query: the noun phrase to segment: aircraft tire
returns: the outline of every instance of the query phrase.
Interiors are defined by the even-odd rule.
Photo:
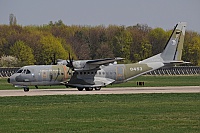
[[[94,89],[91,87],[86,87],[85,90],[88,91],[92,91]]]
[[[24,87],[24,92],[28,92],[29,90],[29,88],[28,87]]]
[[[79,91],[83,91],[84,88],[79,87],[77,88]]]
[[[96,92],[97,91],[100,91],[101,89],[101,87],[95,87]]]

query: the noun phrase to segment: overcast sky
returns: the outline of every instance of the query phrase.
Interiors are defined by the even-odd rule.
[[[110,24],[123,25],[127,26],[139,24],[146,24],[153,28],[160,27],[166,30],[172,29],[176,23],[182,21],[186,21],[188,25],[187,29],[199,32],[200,34],[200,0],[0,0],[0,24],[9,24],[9,14],[13,13],[16,16],[18,25],[40,25],[47,24],[51,21],[55,22],[61,19],[65,24],[70,25],[104,25],[106,26]]]

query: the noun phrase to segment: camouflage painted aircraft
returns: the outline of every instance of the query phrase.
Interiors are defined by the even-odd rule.
[[[184,38],[185,34],[186,22],[179,22],[175,27],[167,43],[163,52],[134,64],[117,64],[116,62],[124,58],[119,58],[111,59],[111,58],[92,60],[83,60],[73,61],[73,59],[69,59],[68,61],[64,60],[59,60],[57,65],[35,66],[27,66],[23,67],[16,73],[7,80],[14,85],[17,86],[23,87],[25,92],[29,90],[28,86],[33,85],[37,86],[40,85],[48,85],[63,84],[72,87],[76,87],[80,92],[84,89],[87,91],[96,90],[100,90],[102,87],[110,84],[121,83],[128,81],[134,78],[154,70],[158,69],[162,67],[168,67],[172,66],[176,64],[182,64],[187,62],[181,61]]]

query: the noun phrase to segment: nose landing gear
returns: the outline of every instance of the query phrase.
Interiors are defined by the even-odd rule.
[[[8,77],[7,82],[10,83],[10,78],[9,79]]]

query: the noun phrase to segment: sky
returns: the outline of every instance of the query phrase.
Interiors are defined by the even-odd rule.
[[[146,24],[153,28],[161,27],[165,30],[173,29],[176,23],[183,21],[187,22],[187,29],[200,33],[200,0],[0,0],[0,24],[9,24],[9,16],[11,13],[15,15],[17,19],[17,23],[22,26],[31,25],[39,25],[48,24],[50,21],[55,22],[61,19],[65,25],[90,25],[92,26],[101,25],[109,26],[107,25],[119,25],[132,26],[138,24]]]

